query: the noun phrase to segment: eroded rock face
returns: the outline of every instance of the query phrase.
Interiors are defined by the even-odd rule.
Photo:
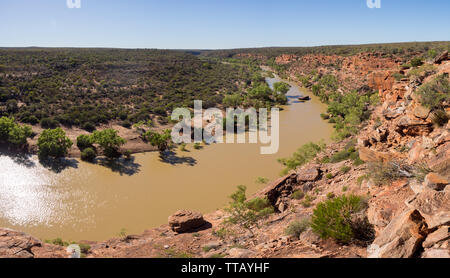
[[[445,178],[435,173],[429,173],[425,178],[425,186],[436,191],[441,191],[445,189],[445,188],[449,183],[449,181]]]
[[[449,55],[448,51],[443,52],[441,55],[440,55],[435,58],[434,63],[436,64],[440,64],[444,61],[449,60]]]
[[[406,208],[405,201],[411,198],[414,194],[413,190],[408,186],[409,182],[406,180],[402,180],[394,183],[383,191],[378,194],[372,198],[369,202],[369,207],[367,212],[368,216],[369,222],[374,225],[376,232],[381,232],[391,221],[394,218],[403,212]]]
[[[445,241],[450,239],[450,226],[443,226],[439,228],[439,229],[432,233],[428,235],[423,245],[424,248],[430,248]]]
[[[0,257],[9,258],[33,258],[34,256],[31,250],[32,248],[37,246],[41,246],[41,242],[34,238],[23,233],[7,229],[0,229]]]
[[[0,228],[0,258],[66,258],[69,256],[64,248],[59,246],[44,244],[41,241],[22,232],[18,232],[13,230]]]
[[[428,166],[434,171],[447,178],[447,179],[450,178],[450,142],[446,142],[446,143],[436,149],[436,155],[431,158],[428,162]]]
[[[446,224],[450,222],[450,192],[447,191],[439,192],[432,190],[427,190],[416,196],[406,203],[408,206],[415,209],[419,211],[420,213],[425,219],[428,225],[429,229],[433,229],[442,225]]]
[[[392,220],[390,224],[383,230],[368,249],[368,258],[409,258],[413,257],[423,241],[425,237],[427,229],[427,226],[424,219],[417,210],[408,210]]]
[[[173,231],[179,233],[183,233],[188,232],[201,227],[207,223],[203,218],[202,214],[185,210],[181,210],[169,217],[169,225]]]

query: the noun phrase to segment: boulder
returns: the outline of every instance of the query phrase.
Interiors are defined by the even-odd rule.
[[[297,182],[312,182],[317,181],[320,177],[321,171],[319,166],[317,165],[312,165],[300,169],[297,173]]]
[[[406,209],[405,201],[411,198],[414,194],[413,190],[407,185],[409,184],[408,180],[398,180],[400,181],[393,182],[391,186],[386,187],[386,189],[382,191],[378,194],[370,199],[367,214],[368,219],[370,223],[374,225],[375,231],[378,233],[382,231],[392,220]]]
[[[424,248],[430,248],[442,242],[450,239],[450,226],[443,226],[439,228],[439,229],[428,235],[423,245]]]
[[[319,243],[321,239],[320,238],[316,233],[314,233],[312,229],[309,229],[300,234],[300,235],[299,239],[302,243],[310,245]]]
[[[415,118],[413,119],[406,115],[397,120],[396,123],[396,130],[399,134],[404,135],[412,136],[414,137],[419,136],[426,135],[432,132],[433,130],[433,125],[430,123]]]
[[[446,143],[440,146],[436,149],[436,155],[432,156],[427,162],[428,165],[430,169],[448,179],[450,179],[450,142],[446,142]]]
[[[450,258],[450,253],[449,249],[448,249],[432,248],[434,249],[429,249],[425,250],[423,254],[422,253],[422,258]]]
[[[392,220],[390,224],[384,229],[367,250],[369,258],[410,258],[414,256],[424,239],[427,229],[424,219],[417,210],[407,210]]]
[[[435,64],[440,64],[444,61],[449,60],[449,58],[448,51],[443,52],[441,55],[440,55],[435,58],[434,61]]]
[[[7,229],[0,229],[0,258],[33,258],[34,256],[31,250],[33,247],[43,245],[40,241],[34,238],[23,233]]]
[[[438,227],[446,224],[450,222],[450,191],[440,191],[440,192],[428,189],[405,202],[409,207],[418,211],[419,211],[425,220],[430,230],[434,229]]]
[[[48,244],[44,244],[39,240],[24,233],[8,229],[4,229],[0,228],[0,258],[67,258],[69,255],[64,247]]]
[[[180,210],[173,215],[169,217],[169,225],[173,231],[179,233],[183,233],[188,232],[203,226],[207,223],[203,218],[202,214],[185,210]]]
[[[430,113],[431,112],[429,108],[424,107],[420,105],[414,109],[414,116],[421,119],[427,119]]]
[[[393,160],[395,157],[395,155],[391,153],[384,152],[380,152],[366,147],[360,147],[359,149],[360,159],[366,162],[376,162],[380,161],[387,162]]]
[[[260,197],[263,198],[267,197],[271,204],[275,206],[280,203],[279,200],[282,196],[284,191],[285,192],[292,192],[293,188],[293,187],[297,182],[297,174],[293,173],[291,173],[271,183],[263,190],[256,195],[256,197]]]
[[[425,186],[437,191],[441,191],[445,189],[445,188],[449,183],[449,181],[445,178],[435,173],[430,173],[425,177],[424,184]]]

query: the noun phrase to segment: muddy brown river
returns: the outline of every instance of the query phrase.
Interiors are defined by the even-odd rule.
[[[207,146],[201,150],[195,150],[188,145],[189,152],[177,152],[165,162],[160,161],[159,153],[136,154],[132,162],[120,163],[106,167],[73,160],[68,163],[65,168],[51,170],[39,164],[36,157],[15,157],[0,155],[0,226],[22,231],[44,240],[60,237],[66,240],[103,240],[116,236],[123,231],[129,234],[138,234],[149,228],[167,223],[168,216],[179,209],[188,209],[208,213],[227,204],[229,195],[235,191],[237,185],[247,185],[249,195],[265,187],[255,181],[259,176],[272,180],[278,177],[283,168],[276,159],[290,156],[298,147],[310,141],[329,140],[333,127],[321,119],[320,114],[326,112],[326,106],[320,103],[316,97],[312,96],[312,101],[300,104],[294,97],[302,94],[296,85],[290,84],[294,87],[289,91],[290,103],[280,114],[280,149],[276,155],[261,155],[259,144],[216,144]],[[269,84],[281,80],[277,78],[268,78]]]

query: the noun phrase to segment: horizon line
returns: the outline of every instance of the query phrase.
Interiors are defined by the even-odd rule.
[[[331,47],[360,46],[383,45],[405,44],[422,43],[445,43],[450,42],[450,40],[439,40],[435,41],[414,41],[392,42],[380,42],[366,43],[344,44],[329,44],[306,46],[265,46],[245,47],[223,48],[166,48],[144,47],[128,47],[90,46],[78,46],[74,47],[66,46],[0,46],[0,49],[27,49],[31,48],[50,49],[106,49],[129,50],[163,50],[186,51],[207,51],[230,50],[253,49],[283,48],[308,48]]]

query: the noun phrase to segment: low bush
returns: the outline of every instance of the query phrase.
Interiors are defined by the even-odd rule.
[[[351,169],[351,167],[347,166],[345,166],[341,168],[340,171],[343,175],[344,174],[348,173]]]
[[[229,206],[226,210],[230,215],[226,220],[226,224],[230,224],[237,225],[253,234],[253,227],[258,227],[258,222],[262,219],[273,213],[274,209],[270,203],[268,199],[256,198],[248,201],[246,195],[246,187],[242,185],[238,187],[236,192],[229,197],[232,199]]]
[[[309,228],[310,224],[310,223],[309,219],[303,219],[299,221],[298,220],[291,222],[285,230],[285,234],[292,237],[299,238],[301,234]]]
[[[93,141],[92,136],[87,135],[83,134],[77,137],[77,146],[81,151],[87,148],[92,148]]]
[[[402,164],[398,162],[389,162],[385,163],[381,162],[374,162],[370,164],[369,162],[367,176],[373,181],[375,185],[380,186],[388,184],[392,182],[408,176],[404,170]]]
[[[433,80],[421,86],[417,92],[420,97],[420,101],[424,106],[433,110],[444,110],[444,103],[450,102],[450,83],[447,76],[443,74],[437,77]]]
[[[298,190],[294,192],[293,192],[291,196],[292,198],[296,200],[300,200],[304,198],[305,197],[305,193],[303,191],[299,190]]]
[[[256,179],[256,183],[261,184],[267,184],[269,181],[269,179],[263,177],[259,177]]]
[[[87,161],[89,162],[93,161],[96,157],[97,155],[94,149],[89,147],[87,148],[85,148],[81,153],[81,158],[83,161]]]
[[[356,216],[366,208],[362,198],[354,195],[349,196],[343,196],[331,199],[318,204],[314,210],[311,222],[311,226],[314,232],[324,239],[331,238],[341,243],[349,243],[352,239],[369,240],[373,238],[373,228],[364,220],[360,221]]]
[[[54,119],[48,118],[42,118],[40,122],[41,127],[45,129],[54,129],[58,127],[59,127],[59,122]]]
[[[291,158],[277,160],[286,167],[282,172],[282,176],[283,175],[287,174],[290,170],[294,170],[299,166],[303,165],[315,158],[318,153],[325,149],[325,143],[321,142],[317,144],[315,143],[309,143],[304,145],[295,152]]]
[[[423,59],[419,57],[416,57],[412,59],[410,63],[412,67],[418,67],[422,65],[423,63]]]
[[[32,137],[32,130],[30,126],[21,126],[15,122],[14,118],[2,117],[0,119],[0,143],[8,143],[18,147],[23,146],[27,144],[27,138]]]

